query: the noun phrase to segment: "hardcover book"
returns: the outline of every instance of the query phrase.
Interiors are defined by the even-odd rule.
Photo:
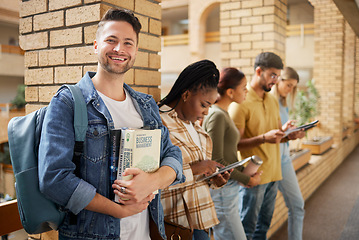
[[[114,129],[110,130],[110,154],[109,181],[110,179],[109,186],[109,199],[114,200],[115,200],[115,195],[113,191],[112,185],[117,178],[118,165],[119,157],[119,152],[121,136],[121,129]]]
[[[138,168],[146,172],[154,172],[159,168],[160,164],[160,157],[161,135],[161,130],[159,129],[150,130],[136,129],[121,129],[121,135],[119,157],[118,164],[117,179],[130,180],[134,176],[130,175],[126,176],[122,176],[123,172],[128,168]],[[118,197],[116,194],[115,201],[118,201]]]

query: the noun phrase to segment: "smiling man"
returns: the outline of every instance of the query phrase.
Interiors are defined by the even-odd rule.
[[[254,69],[255,73],[250,84],[246,100],[239,105],[232,106],[229,110],[230,115],[240,132],[241,138],[238,144],[238,148],[243,158],[249,157],[253,155],[258,155],[264,162],[258,171],[263,171],[260,184],[252,188],[240,187],[240,213],[243,226],[248,239],[266,239],[266,234],[270,225],[274,207],[278,186],[278,181],[282,179],[280,153],[279,144],[284,134],[282,128],[280,119],[278,102],[269,92],[276,82],[283,68],[283,64],[281,58],[275,54],[270,52],[263,52],[256,57]]]
[[[73,107],[74,103],[70,93],[67,89],[60,90],[51,101],[45,117],[39,152],[39,171],[40,189],[48,198],[62,206],[68,213],[64,221],[59,228],[59,239],[150,239],[149,226],[150,219],[156,223],[162,238],[165,238],[162,206],[160,202],[160,193],[155,196],[151,193],[173,184],[183,182],[181,150],[171,143],[167,128],[163,126],[156,103],[150,95],[137,92],[124,83],[124,74],[133,66],[138,49],[138,36],[141,28],[141,24],[132,12],[126,10],[110,9],[104,16],[99,24],[94,45],[94,50],[98,57],[98,63],[97,72],[87,72],[78,84],[87,105],[88,125],[81,164],[78,168],[80,174],[74,175],[75,165],[72,160],[74,150]],[[125,175],[134,175],[130,181],[116,180],[114,185],[109,186],[110,140],[108,130],[121,127],[140,128],[145,127],[161,129],[161,142],[160,167],[155,173],[147,173],[135,168],[125,170]],[[122,199],[119,204],[109,199],[111,190]]]

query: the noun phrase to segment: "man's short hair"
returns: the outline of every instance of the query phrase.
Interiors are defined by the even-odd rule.
[[[280,57],[274,53],[270,52],[262,52],[256,57],[254,66],[254,70],[256,70],[257,67],[259,67],[264,70],[270,68],[283,69],[283,63]]]
[[[97,30],[96,37],[98,38],[101,31],[105,23],[109,21],[124,21],[130,23],[133,28],[136,34],[137,39],[137,43],[138,41],[139,33],[142,27],[137,17],[135,17],[132,11],[125,9],[112,8],[107,11],[98,24],[98,28]]]

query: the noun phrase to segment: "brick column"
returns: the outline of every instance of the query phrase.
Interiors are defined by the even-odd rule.
[[[342,105],[343,123],[343,127],[348,128],[352,128],[353,126],[354,115],[355,83],[355,44],[356,36],[354,32],[350,26],[346,21],[345,26],[344,59],[344,63],[343,86],[343,100]]]
[[[158,53],[161,49],[160,37],[161,33],[161,8],[159,4],[160,0],[43,0],[21,1],[20,20],[20,46],[25,51],[25,66],[26,102],[27,100],[26,113],[30,112],[48,104],[53,95],[62,84],[78,82],[87,70],[96,71],[97,65],[97,59],[93,49],[93,42],[97,28],[97,24],[105,12],[111,7],[125,8],[134,11],[143,26],[139,38],[139,50],[134,69],[126,73],[126,82],[137,90],[154,95],[156,100],[160,100],[160,91],[158,87],[161,81],[159,72],[160,64],[160,57]]]
[[[359,37],[356,37],[355,58],[355,94],[354,96],[355,100],[355,104],[354,111],[358,118],[359,118]]]
[[[284,61],[285,51],[286,27],[286,22],[287,4],[286,0],[242,0],[236,1],[222,0],[220,8],[220,26],[222,61],[222,67],[236,67],[240,69],[247,75],[247,79],[251,79],[253,73],[254,59],[260,52],[271,51],[279,55]]]
[[[314,8],[314,34],[315,48],[314,61],[313,76],[315,80],[315,85],[319,92],[320,96],[320,116],[318,117],[321,123],[320,128],[321,135],[328,135],[333,137],[336,144],[341,144],[342,139],[343,119],[343,114],[342,109],[343,105],[343,101],[344,45],[344,41],[345,21],[343,17],[332,0],[310,0]]]

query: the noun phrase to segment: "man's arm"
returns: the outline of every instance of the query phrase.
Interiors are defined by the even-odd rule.
[[[280,140],[284,133],[280,130],[281,128],[280,124],[279,126],[278,124],[278,129],[274,129],[267,132],[254,137],[248,138],[243,138],[245,132],[246,126],[245,124],[247,120],[249,120],[244,117],[249,115],[249,110],[242,104],[240,105],[234,105],[237,107],[234,107],[229,111],[230,115],[238,129],[240,133],[241,138],[238,144],[237,143],[237,148],[240,152],[242,150],[251,148],[256,147],[264,143],[279,143]]]
[[[147,208],[149,204],[149,202],[153,199],[153,195],[146,198],[142,201],[138,203],[127,205],[120,205],[97,193],[96,194],[95,196],[91,201],[85,208],[87,210],[104,214],[112,216],[116,218],[122,218],[134,215],[141,212]]]
[[[152,193],[159,189],[162,189],[170,185],[176,178],[176,173],[171,167],[167,166],[161,166],[156,172],[152,173],[147,173],[137,168],[129,168],[124,171],[124,176],[129,175],[133,175],[133,178],[130,180],[115,180],[113,187],[115,189],[115,193],[120,196],[119,197],[127,200],[123,202],[121,201],[119,202],[126,204],[139,203],[143,201],[149,197]],[[126,193],[122,193],[120,190],[121,186],[126,188]]]
[[[294,140],[298,138],[303,138],[305,136],[305,132],[303,129],[298,131],[290,133],[289,135],[281,139],[281,142],[288,142],[290,140]],[[293,123],[296,121],[294,120],[288,120],[282,127],[283,132],[291,128],[295,128],[296,127]],[[279,122],[279,126],[281,123],[282,122]]]
[[[147,173],[137,168],[130,168],[125,170],[124,175],[133,175],[132,179],[127,181],[125,180],[116,180],[113,186],[116,194],[121,197],[119,198],[130,199],[121,203],[128,204],[136,203],[140,202],[157,190],[165,188],[172,184],[180,183],[185,181],[183,174],[182,157],[181,150],[171,142],[168,130],[164,125],[161,128],[162,133],[161,138],[161,154],[162,158],[160,164],[160,168],[156,171],[152,173]],[[126,194],[120,192],[120,187],[126,187]]]
[[[284,134],[280,129],[273,129],[263,134],[250,138],[241,138],[236,148],[240,151],[241,150],[255,147],[265,143],[279,143],[282,138]],[[239,129],[239,131],[242,137],[243,135],[245,130],[246,129],[243,128]]]
[[[118,204],[97,193],[91,201],[84,209],[109,215],[118,218],[124,218],[141,212],[147,208],[150,202],[155,197],[152,193],[156,190],[166,187],[172,183],[176,178],[176,173],[171,167],[163,166],[153,173],[146,173],[139,169],[135,168],[130,168],[125,170],[125,175],[133,175],[132,179],[127,181],[123,180],[116,180],[113,186],[115,193],[119,195],[120,201],[123,205]],[[126,187],[125,194],[120,191],[120,187]]]

